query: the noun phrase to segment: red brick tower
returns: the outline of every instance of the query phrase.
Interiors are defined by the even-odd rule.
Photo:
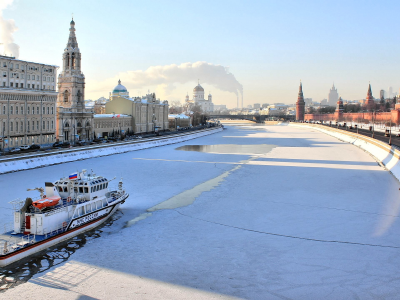
[[[302,83],[300,82],[298,97],[296,104],[296,120],[299,121],[304,121],[305,108],[305,104],[303,94],[302,87]]]
[[[337,121],[341,121],[343,118],[343,110],[344,110],[342,98],[340,96],[339,99],[337,102],[337,104],[335,112],[335,117]]]
[[[371,85],[369,84],[368,92],[367,93],[366,102],[367,110],[369,111],[373,111],[375,108],[375,104],[374,97],[372,95]]]

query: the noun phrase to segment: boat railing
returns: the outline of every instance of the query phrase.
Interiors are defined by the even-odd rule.
[[[15,199],[9,202],[9,204],[10,204],[13,206],[13,210],[16,211],[20,210],[24,205],[25,202],[26,201],[19,198],[18,198],[16,199]]]
[[[2,229],[4,234],[10,232],[10,231],[14,231],[14,227],[12,222],[8,223],[6,223],[2,224],[1,230]]]
[[[10,236],[10,240],[6,241],[2,241],[4,242],[0,245],[0,254],[5,254],[16,251],[17,250],[25,247],[36,242],[36,236],[34,235],[24,235],[20,238],[11,238]]]

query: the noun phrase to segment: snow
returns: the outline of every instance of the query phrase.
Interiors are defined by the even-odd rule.
[[[6,173],[15,171],[24,170],[40,167],[63,163],[85,159],[139,150],[171,144],[177,143],[188,140],[211,134],[223,130],[220,128],[214,128],[212,129],[202,130],[198,132],[190,132],[164,138],[151,138],[133,142],[129,141],[111,145],[92,146],[81,149],[66,150],[55,153],[51,153],[44,155],[35,156],[29,155],[25,158],[19,155],[18,160],[8,161],[7,157],[3,162],[0,158],[0,173]]]
[[[46,298],[65,299],[95,298],[100,299],[220,299],[236,297],[250,299],[397,299],[400,290],[399,267],[399,182],[367,153],[358,147],[313,129],[288,126],[242,125],[230,125],[222,132],[178,144],[90,159],[8,174],[0,175],[0,186],[3,193],[0,206],[5,207],[7,202],[17,195],[22,198],[29,195],[25,188],[40,186],[44,180],[57,178],[78,169],[92,169],[99,175],[123,177],[130,198],[122,207],[123,216],[97,238],[76,251],[68,261],[34,276],[29,282],[8,290],[2,296],[8,299],[41,299]],[[223,154],[174,150],[183,145],[212,145],[216,144],[255,145],[277,145],[264,154]],[[11,219],[9,210],[1,209],[1,217]]]

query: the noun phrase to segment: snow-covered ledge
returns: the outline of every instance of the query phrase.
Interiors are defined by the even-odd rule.
[[[33,154],[11,158],[6,158],[0,159],[0,174],[17,171],[58,164],[91,158],[110,155],[139,150],[166,145],[173,144],[201,137],[222,131],[222,128],[212,128],[193,132],[185,133],[169,136],[163,136],[155,138],[131,141],[122,143],[109,145],[105,144],[86,147],[83,149],[79,149],[61,150],[55,153],[37,154]]]
[[[383,164],[399,181],[400,179],[400,151],[393,147],[381,141],[362,135],[330,127],[328,127],[316,124],[298,123],[289,123],[289,126],[304,128],[310,128],[325,133],[345,142],[347,142],[357,146],[369,153],[379,162]]]

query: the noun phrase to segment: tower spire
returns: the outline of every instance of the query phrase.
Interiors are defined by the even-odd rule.
[[[70,23],[71,26],[69,30],[70,32],[68,41],[67,46],[67,48],[71,48],[74,49],[78,47],[78,45],[75,33],[75,23],[72,16],[72,19]]]

